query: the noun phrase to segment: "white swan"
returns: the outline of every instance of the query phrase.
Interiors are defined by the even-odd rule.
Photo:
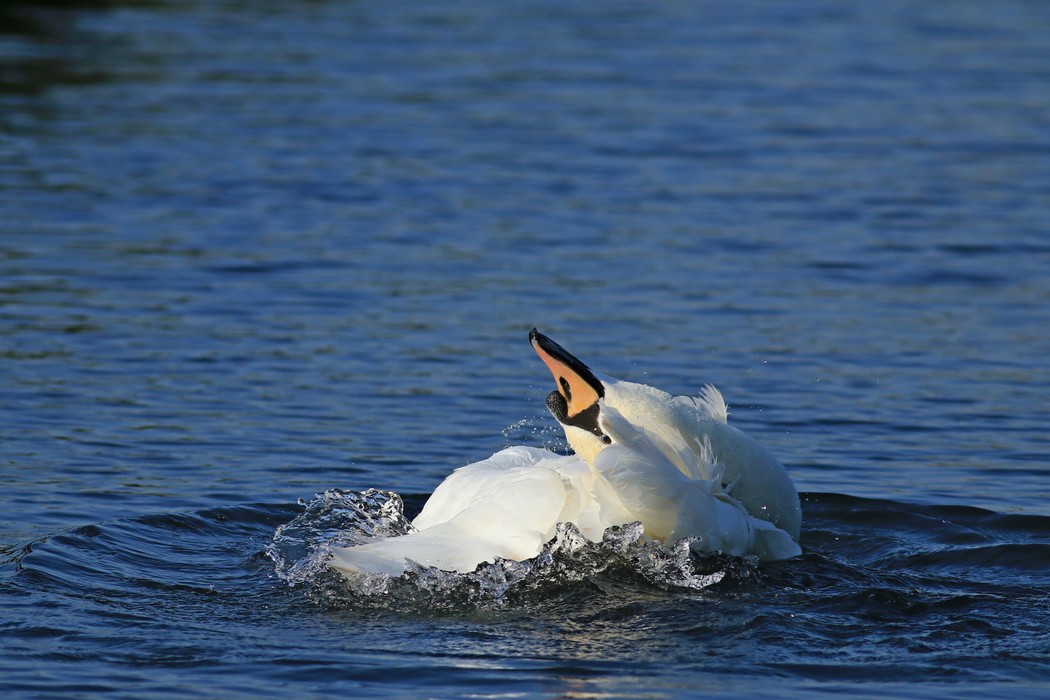
[[[727,424],[727,408],[719,391],[707,385],[697,397],[674,397],[656,388],[597,375],[554,341],[532,329],[530,343],[554,376],[557,388],[547,398],[547,405],[562,427],[576,455],[566,456],[530,447],[509,447],[482,461],[459,468],[440,484],[413,523],[415,533],[334,550],[330,565],[351,578],[362,572],[400,575],[413,563],[464,573],[498,557],[520,561],[537,555],[561,522],[573,522],[589,540],[599,541],[606,527],[641,521],[647,536],[671,543],[690,536],[695,551],[754,554],[765,562],[798,556],[801,515],[797,491],[782,465],[754,440]]]

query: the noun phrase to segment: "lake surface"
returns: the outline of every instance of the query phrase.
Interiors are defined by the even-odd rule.
[[[94,7],[0,5],[0,687],[6,697],[633,697],[725,696],[1044,697],[1050,692],[1050,74],[1050,4],[1026,2],[570,3],[364,2],[113,2]],[[803,496],[803,557],[759,568],[748,562],[686,562],[720,571],[719,583],[695,588],[641,560],[674,555],[632,540],[567,559],[565,571],[482,571],[474,577],[417,576],[382,595],[354,596],[276,533],[293,522],[310,538],[324,535],[329,502],[372,488],[401,494],[411,515],[450,471],[514,443],[565,449],[544,403],[551,377],[527,344],[533,325],[605,373],[687,395],[712,382],[728,399],[731,422],[760,440],[786,463]]]

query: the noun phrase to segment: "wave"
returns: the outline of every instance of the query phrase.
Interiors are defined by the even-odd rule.
[[[536,558],[522,562],[499,561],[462,575],[418,567],[400,578],[349,581],[326,565],[327,548],[408,532],[410,515],[427,497],[376,491],[329,491],[301,504],[252,504],[182,513],[166,513],[101,522],[0,548],[0,598],[6,607],[5,635],[13,652],[3,673],[18,674],[26,688],[37,688],[27,670],[60,649],[63,659],[109,662],[117,648],[121,662],[152,671],[165,663],[223,663],[232,633],[249,655],[261,637],[280,650],[297,633],[296,655],[312,660],[318,624],[340,640],[352,626],[359,641],[382,629],[398,640],[420,620],[481,621],[516,621],[529,629],[556,629],[573,643],[574,654],[590,648],[598,658],[681,664],[718,673],[730,662],[735,674],[776,674],[823,681],[882,680],[889,668],[897,681],[1006,681],[1047,678],[1045,631],[1050,622],[1046,583],[1050,517],[1002,514],[975,508],[920,505],[831,494],[803,494],[803,554],[799,558],[757,566],[753,561],[692,555],[686,546],[665,547],[645,538],[636,524],[612,529],[601,543],[589,543],[567,524]]]
[[[833,494],[803,494],[803,555],[797,559],[758,567],[753,560],[691,553],[687,542],[668,547],[644,537],[637,523],[610,529],[600,543],[587,542],[571,524],[564,524],[537,557],[521,562],[500,560],[463,575],[417,566],[402,578],[375,576],[349,581],[326,566],[329,549],[409,533],[411,512],[417,511],[427,497],[371,490],[362,492],[331,490],[298,504],[250,504],[182,513],[165,513],[90,524],[26,542],[0,547],[0,585],[24,591],[45,590],[73,595],[120,596],[170,590],[271,594],[267,581],[326,606],[405,609],[449,608],[526,603],[559,591],[569,595],[581,589],[630,591],[638,595],[721,595],[755,588],[798,592],[815,605],[850,608],[862,600],[872,609],[905,608],[917,599],[939,605],[996,595],[1017,604],[1017,615],[1026,614],[1025,600],[1038,602],[1050,571],[1050,516],[1005,514],[964,506],[930,506]]]
[[[82,526],[0,549],[0,592],[44,592],[73,597],[117,600],[131,596],[146,596],[169,591],[185,591],[211,595],[223,590],[252,590],[251,580],[264,570],[258,563],[265,558],[261,551],[246,547],[253,539],[269,541],[275,527],[293,517],[298,510],[287,505],[258,504],[209,509],[186,513],[164,513],[120,519]]]

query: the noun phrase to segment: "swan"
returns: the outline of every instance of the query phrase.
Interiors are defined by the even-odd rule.
[[[671,544],[688,537],[693,551],[757,556],[761,562],[785,559],[800,555],[801,512],[797,490],[782,464],[757,442],[729,424],[726,403],[718,390],[708,384],[696,397],[674,396],[656,388],[597,374],[557,343],[534,328],[529,333],[530,344],[553,376],[556,388],[547,396],[547,407],[563,429],[573,456],[525,446],[508,447],[483,460],[457,469],[439,485],[412,523],[414,530],[410,534],[332,550],[331,566],[351,579],[362,574],[400,575],[415,563],[464,574],[498,558],[520,561],[536,556],[561,522],[572,522],[588,540],[599,541],[607,527],[641,521],[646,536]]]

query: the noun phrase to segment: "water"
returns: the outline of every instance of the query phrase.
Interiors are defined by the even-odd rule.
[[[1039,3],[788,3],[751,5],[657,2],[491,4],[450,2],[106,3],[101,8],[0,6],[0,627],[0,685],[8,697],[594,696],[664,698],[684,694],[804,696],[833,692],[872,697],[1045,697],[1050,669],[1050,484],[1048,480],[1050,251],[1050,10]],[[678,560],[674,551],[646,553],[671,566],[659,574],[634,545],[560,554],[561,569],[510,570],[508,585],[421,576],[384,597],[341,590],[304,554],[275,549],[275,532],[297,519],[308,535],[324,531],[305,506],[330,489],[396,491],[411,514],[449,471],[509,444],[562,445],[543,403],[550,377],[526,343],[533,324],[602,371],[686,394],[711,381],[727,396],[731,420],[782,457],[804,495],[803,558],[773,565]],[[679,584],[714,570],[722,579],[702,589]],[[305,564],[290,586],[280,553]]]

